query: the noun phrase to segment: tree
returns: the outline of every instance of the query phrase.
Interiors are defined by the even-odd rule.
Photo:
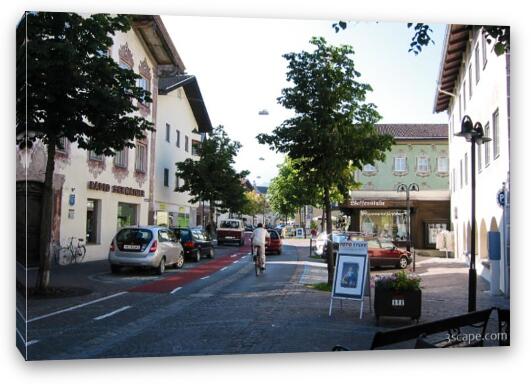
[[[482,25],[486,39],[489,44],[493,41],[495,41],[494,50],[498,56],[510,51],[510,26],[502,26]],[[417,55],[422,51],[422,47],[427,47],[430,43],[434,45],[434,41],[430,34],[432,31],[429,24],[421,23],[407,23],[407,27],[409,28],[413,27],[415,32],[411,39],[410,47],[408,51]],[[339,21],[331,25],[335,29],[336,33],[347,28],[347,22],[343,21]]]
[[[254,224],[254,217],[259,213],[263,212],[263,208],[265,203],[264,200],[265,200],[264,196],[254,191],[246,191],[244,195],[245,195],[245,204],[243,208],[240,213],[246,215],[253,216],[253,226]]]
[[[202,142],[198,149],[199,160],[187,159],[176,164],[177,169],[176,175],[184,184],[174,190],[181,192],[188,192],[191,196],[190,202],[208,201],[210,206],[209,213],[209,226],[212,236],[215,230],[214,217],[214,210],[217,208],[223,211],[229,210],[233,212],[240,212],[246,206],[245,191],[243,182],[249,171],[236,172],[233,167],[235,157],[241,147],[240,143],[229,138],[221,125],[213,129],[212,134]]]
[[[42,202],[41,234],[39,239],[40,259],[37,288],[43,290],[50,284],[50,263],[49,246],[51,235],[52,207],[52,185],[56,147],[60,147],[61,140],[65,137],[80,148],[109,156],[126,147],[134,147],[134,140],[144,138],[146,131],[153,130],[152,123],[133,113],[139,109],[134,102],[151,102],[150,93],[135,85],[139,75],[128,69],[123,69],[113,60],[103,53],[114,43],[112,37],[117,31],[125,32],[131,28],[131,22],[128,16],[99,14],[83,17],[74,13],[36,12],[27,12],[17,27],[16,119],[17,131],[17,144],[22,148],[33,145],[34,140],[41,140],[47,147],[47,161]]]
[[[355,183],[353,172],[355,168],[361,169],[362,165],[385,159],[385,151],[390,149],[394,139],[390,136],[378,134],[374,125],[380,118],[375,105],[366,101],[366,93],[372,90],[370,85],[362,83],[357,80],[361,75],[355,68],[352,47],[343,45],[338,47],[327,45],[325,38],[313,38],[310,43],[316,48],[311,52],[288,53],[284,55],[288,62],[287,79],[293,86],[283,89],[278,101],[281,105],[294,112],[294,117],[286,120],[270,134],[260,134],[257,138],[260,143],[269,145],[271,149],[287,154],[294,161],[294,167],[299,171],[308,175],[316,187],[322,191],[322,204],[325,208],[327,233],[332,233],[331,209],[332,195],[335,191],[346,197]],[[332,251],[332,247],[328,247],[328,282],[332,284],[334,269]]]

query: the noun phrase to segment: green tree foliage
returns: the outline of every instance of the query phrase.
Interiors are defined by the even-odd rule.
[[[284,55],[288,62],[287,80],[291,83],[290,87],[283,89],[278,101],[281,105],[294,112],[294,117],[287,119],[270,134],[260,134],[257,138],[260,143],[269,145],[271,149],[284,153],[294,161],[293,165],[295,169],[305,174],[314,186],[322,191],[322,204],[326,212],[327,234],[332,232],[331,211],[332,192],[337,191],[345,198],[354,184],[353,169],[385,158],[385,152],[391,148],[393,137],[386,135],[379,135],[373,126],[380,118],[375,105],[366,101],[366,93],[372,90],[370,85],[357,81],[361,75],[355,68],[352,47],[343,45],[336,47],[327,44],[324,38],[312,38],[311,43],[315,49],[310,52],[289,53]],[[329,247],[328,282],[332,282],[334,267],[332,263],[331,247]]]
[[[252,216],[254,217],[258,214],[263,212],[266,203],[265,196],[254,191],[247,191],[244,193],[245,199],[245,204],[243,208],[240,212],[242,214]]]
[[[212,134],[202,142],[198,149],[199,160],[187,159],[182,162],[176,163],[177,168],[176,176],[183,180],[183,184],[175,189],[180,192],[188,192],[191,196],[190,202],[208,201],[210,206],[209,222],[212,234],[214,230],[214,212],[216,208],[224,211],[241,212],[247,204],[243,182],[244,178],[248,175],[248,171],[236,172],[233,166],[235,157],[241,147],[240,143],[229,138],[221,125],[213,129]]]
[[[104,54],[113,43],[112,37],[117,31],[126,32],[131,28],[131,21],[128,16],[99,14],[83,17],[75,13],[27,12],[17,26],[16,120],[17,130],[17,143],[21,148],[32,145],[37,139],[47,145],[47,162],[42,203],[42,210],[38,288],[46,289],[49,283],[50,271],[49,245],[51,233],[52,207],[52,186],[55,151],[64,137],[81,148],[94,151],[99,154],[111,155],[125,147],[134,147],[134,140],[145,137],[145,132],[153,129],[152,123],[135,114],[138,102],[151,103],[150,93],[137,86],[136,81],[141,77],[130,70],[120,68],[118,64]]]
[[[483,25],[484,33],[489,44],[493,41],[495,41],[494,50],[498,56],[510,51],[510,26],[501,26]],[[422,50],[422,48],[434,43],[431,33],[433,32],[429,24],[421,23],[407,23],[408,28],[413,28],[415,32],[411,39],[410,47],[408,51],[418,55]],[[332,26],[336,33],[347,28],[348,23],[344,21],[339,21],[332,24]]]

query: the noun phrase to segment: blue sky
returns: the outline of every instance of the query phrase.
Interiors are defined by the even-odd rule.
[[[291,114],[275,102],[282,88],[288,85],[285,79],[287,61],[281,55],[285,53],[310,49],[309,41],[312,36],[323,36],[330,43],[352,45],[355,51],[354,59],[362,81],[371,84],[373,91],[367,99],[376,104],[379,112],[383,116],[382,123],[446,123],[445,114],[433,114],[433,104],[446,25],[432,24],[435,45],[426,48],[418,57],[408,51],[413,30],[407,28],[406,23],[374,22],[350,22],[347,29],[338,33],[333,30],[331,20],[304,20],[203,17],[163,16],[164,22],[189,74],[196,75],[213,125],[222,124],[232,139],[240,141],[243,146],[236,160],[236,169],[241,170],[246,169],[250,171],[249,179],[260,185],[267,185],[277,172],[276,165],[282,162],[283,155],[272,152],[265,146],[258,144],[255,138],[258,133],[270,132]],[[258,111],[264,109],[270,111],[268,116],[258,115]]]

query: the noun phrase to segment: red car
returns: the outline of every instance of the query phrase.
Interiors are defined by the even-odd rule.
[[[275,253],[279,255],[282,253],[282,240],[279,235],[275,230],[268,230],[270,237],[269,241],[266,245],[265,252],[268,253]]]

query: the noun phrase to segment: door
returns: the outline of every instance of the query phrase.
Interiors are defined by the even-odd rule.
[[[173,264],[176,260],[175,248],[172,246],[172,242],[170,236],[169,231],[165,230],[159,230],[158,235],[159,246],[159,250],[161,257],[165,256],[166,260],[165,264]]]
[[[16,184],[16,260],[26,267],[39,266],[39,241],[40,239],[41,202],[43,190],[43,183],[34,181],[18,181]]]

